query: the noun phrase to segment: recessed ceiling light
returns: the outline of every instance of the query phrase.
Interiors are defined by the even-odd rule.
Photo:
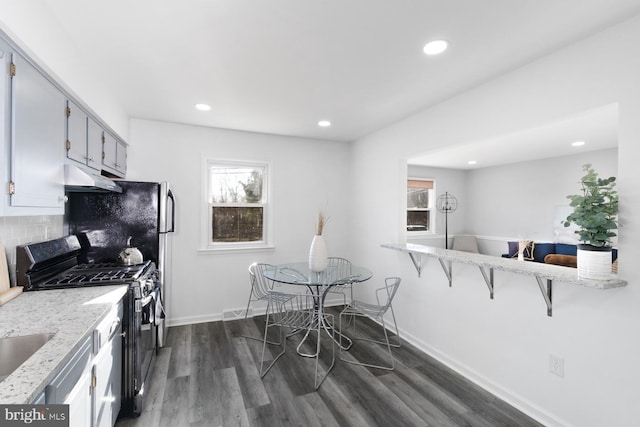
[[[426,44],[423,49],[424,53],[428,55],[436,55],[441,53],[445,51],[448,47],[448,42],[444,40],[435,40]]]
[[[571,145],[575,147],[581,146],[585,145],[585,141],[576,141],[571,144]]]
[[[469,165],[473,165],[477,164],[477,161],[475,160],[471,160],[467,162]]]
[[[206,104],[198,103],[200,104],[196,104],[195,107],[198,110],[203,111],[207,111],[211,110],[211,106],[210,106]]]
[[[331,126],[331,122],[327,120],[321,120],[318,122],[318,126],[323,127],[327,127]]]

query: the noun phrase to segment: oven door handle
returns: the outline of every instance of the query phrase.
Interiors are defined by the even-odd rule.
[[[142,310],[142,308],[150,304],[152,299],[152,294],[149,294],[140,300],[140,310]]]

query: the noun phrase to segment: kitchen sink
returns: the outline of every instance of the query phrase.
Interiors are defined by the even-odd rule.
[[[0,338],[0,381],[3,380],[13,372],[55,335],[52,333],[42,333],[29,335],[13,337]]]

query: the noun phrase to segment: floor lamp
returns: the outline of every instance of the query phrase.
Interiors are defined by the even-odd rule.
[[[445,249],[448,249],[448,214],[455,212],[458,206],[458,202],[455,196],[452,195],[446,192],[437,198],[437,207],[438,211],[445,214]]]

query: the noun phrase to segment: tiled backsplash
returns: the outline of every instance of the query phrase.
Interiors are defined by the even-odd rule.
[[[57,216],[35,216],[13,217],[0,217],[0,243],[4,246],[7,253],[11,282],[12,286],[15,285],[16,246],[32,242],[38,242],[57,238],[63,236],[63,215]]]

